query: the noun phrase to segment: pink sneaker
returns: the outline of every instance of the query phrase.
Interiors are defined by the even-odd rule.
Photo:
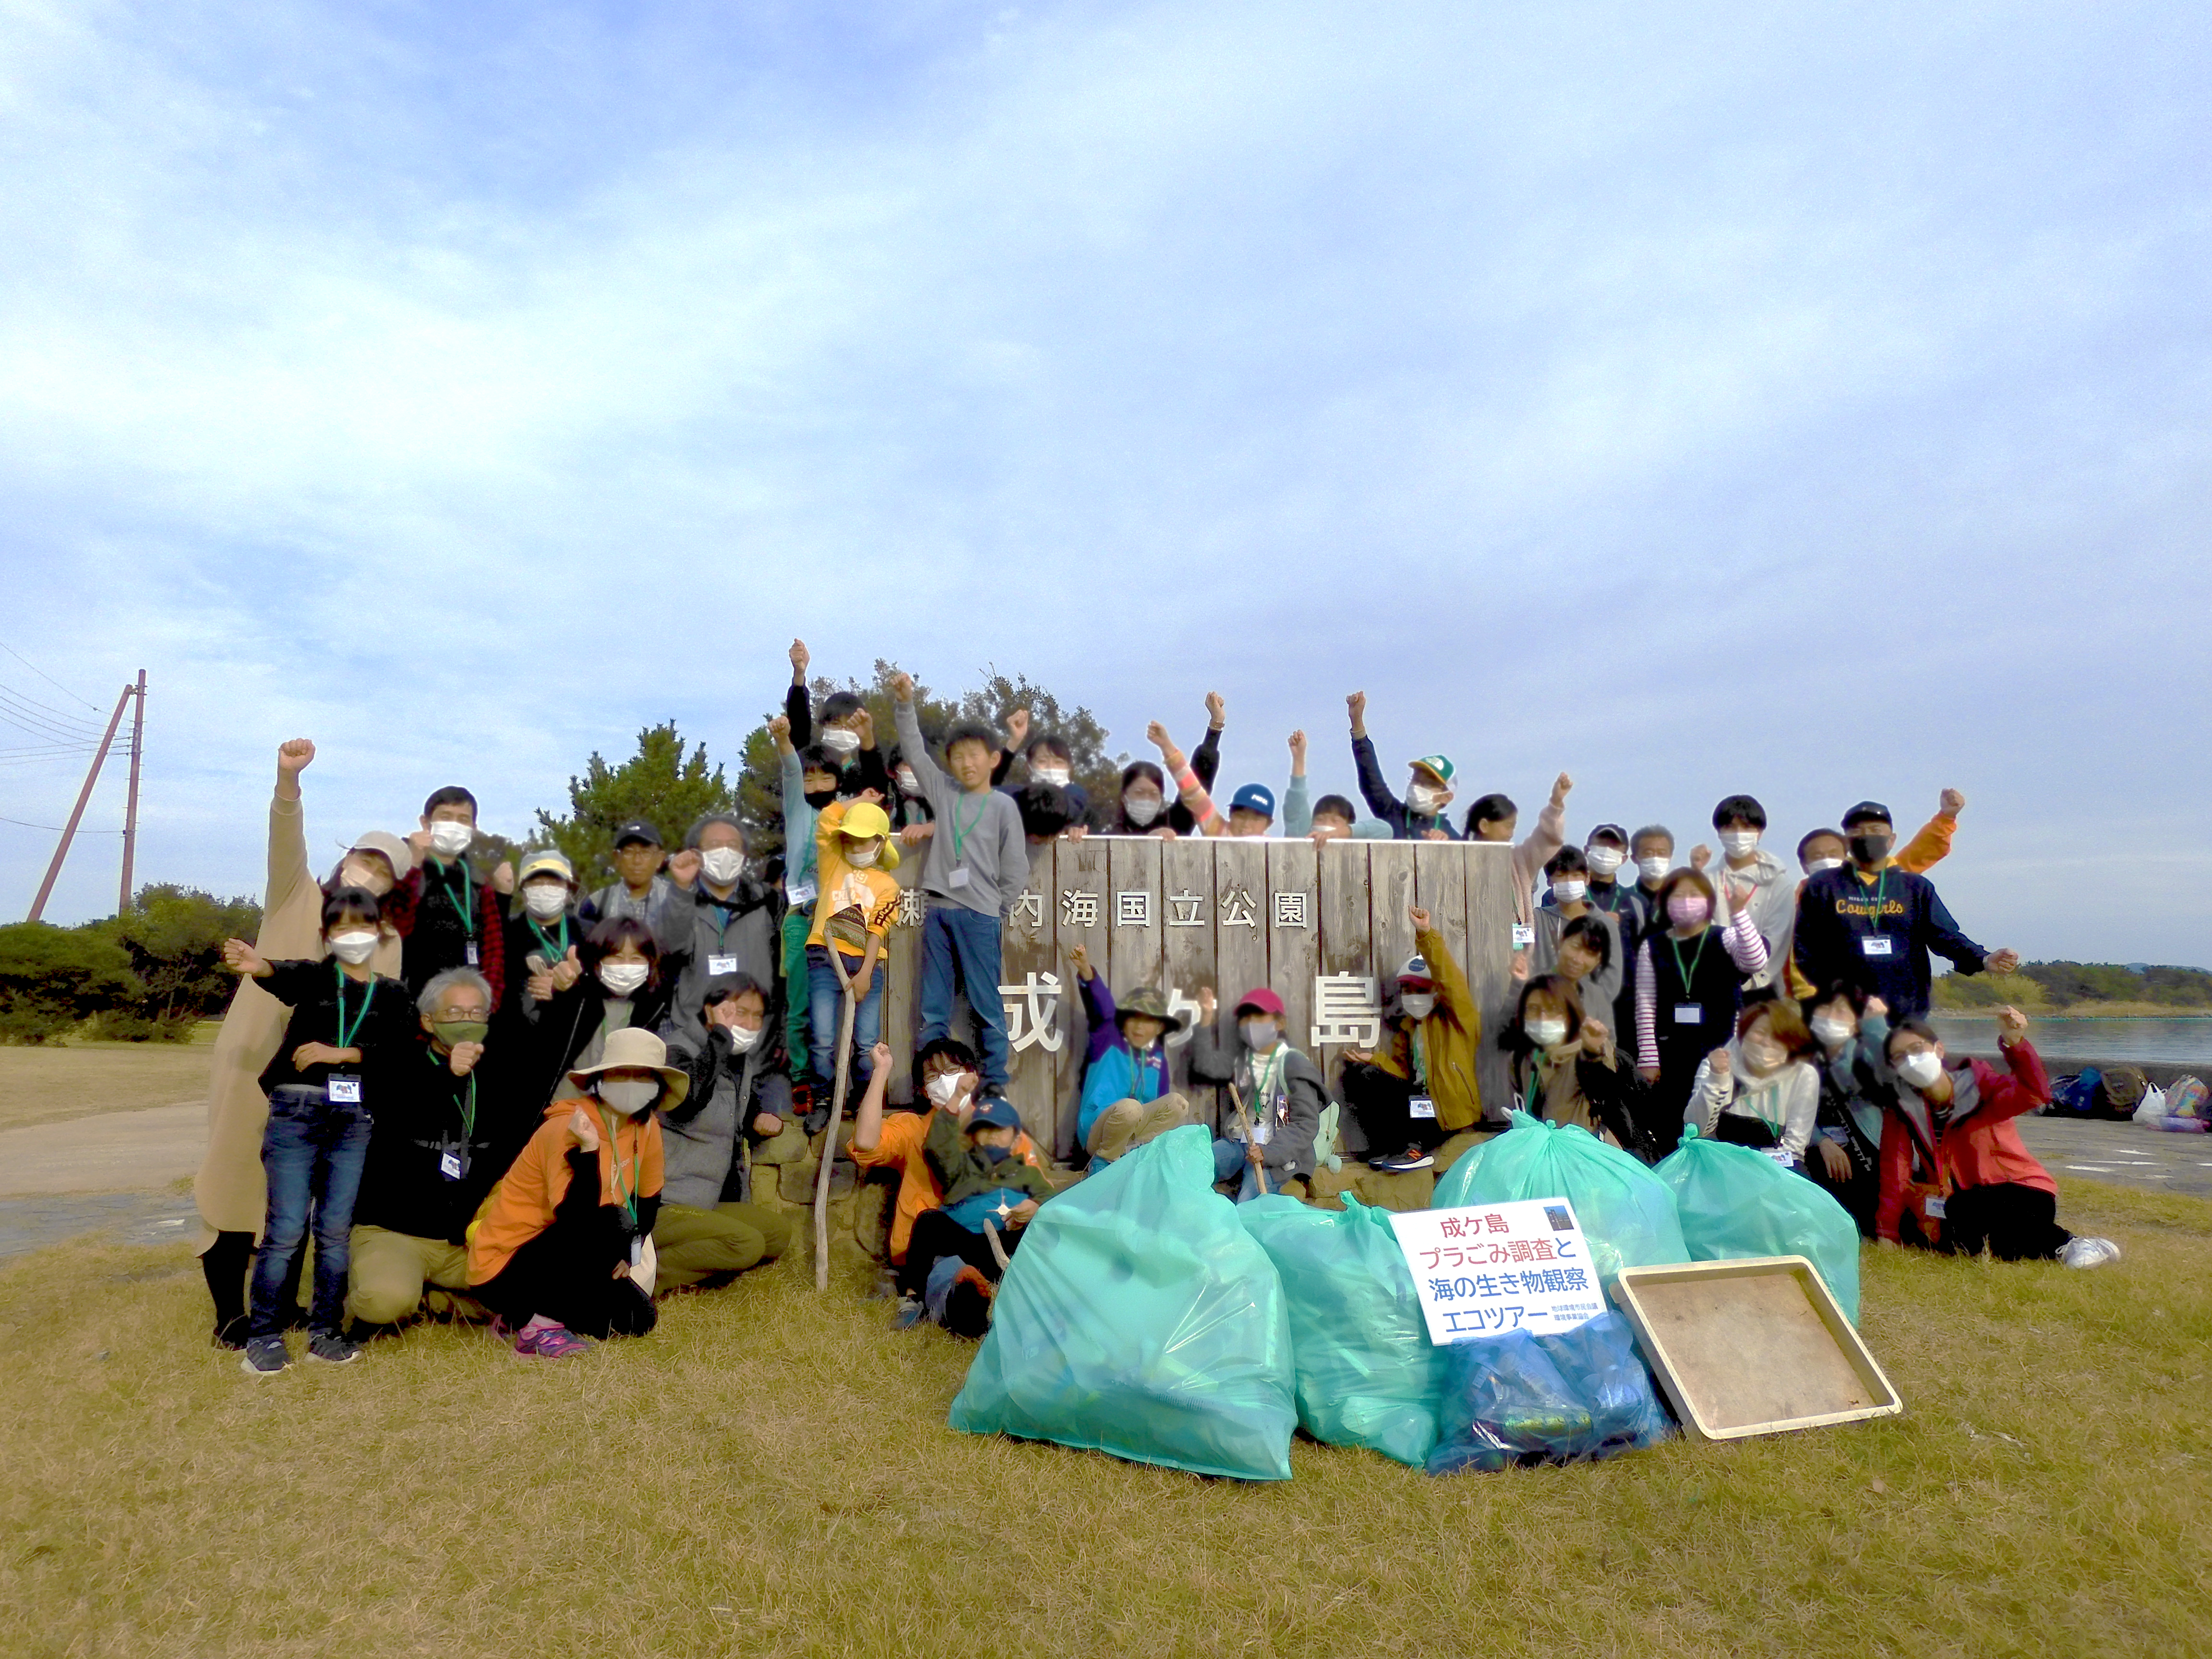
[[[512,1336],[514,1350],[519,1356],[560,1358],[586,1353],[590,1346],[587,1340],[578,1336],[556,1323],[539,1316],[534,1318]]]

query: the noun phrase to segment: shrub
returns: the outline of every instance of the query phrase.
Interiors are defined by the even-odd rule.
[[[144,994],[144,987],[131,972],[130,958],[118,945],[90,931],[62,929],[40,921],[0,926],[0,1042],[38,1044],[53,1041],[88,1018],[125,1008]]]

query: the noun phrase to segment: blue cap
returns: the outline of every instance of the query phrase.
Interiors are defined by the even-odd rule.
[[[977,1103],[966,1127],[969,1132],[986,1127],[998,1127],[1018,1131],[1022,1128],[1021,1120],[1012,1105],[1002,1097],[987,1097]]]
[[[1231,804],[1232,811],[1241,809],[1260,812],[1272,820],[1275,815],[1275,801],[1272,792],[1264,785],[1251,782],[1237,789]]]

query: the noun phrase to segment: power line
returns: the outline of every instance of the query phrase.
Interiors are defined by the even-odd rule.
[[[64,827],[33,823],[9,817],[0,817],[0,823],[5,823],[41,830],[59,833]],[[123,834],[120,830],[97,830],[81,829],[76,832],[80,835],[101,834]]]
[[[97,733],[82,733],[38,717],[23,715],[15,711],[3,702],[0,702],[0,720],[33,736],[50,740],[83,742],[97,741]]]
[[[28,709],[33,709],[62,721],[97,729],[95,723],[87,722],[70,711],[62,710],[14,690],[11,687],[0,687],[0,694],[14,702]]]
[[[75,693],[3,642],[0,641],[0,650],[5,650],[10,655],[76,702],[81,702],[97,714],[100,706]]]
[[[43,725],[90,734],[96,733],[100,728],[95,725],[80,720],[64,711],[56,710],[21,696],[4,687],[0,687],[0,706],[5,706]]]

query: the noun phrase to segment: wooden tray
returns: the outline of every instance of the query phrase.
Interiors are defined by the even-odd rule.
[[[1807,1258],[1793,1255],[1626,1268],[1613,1285],[1612,1296],[1634,1326],[1642,1348],[1685,1428],[1698,1438],[1725,1440],[1900,1414],[1903,1402]]]

